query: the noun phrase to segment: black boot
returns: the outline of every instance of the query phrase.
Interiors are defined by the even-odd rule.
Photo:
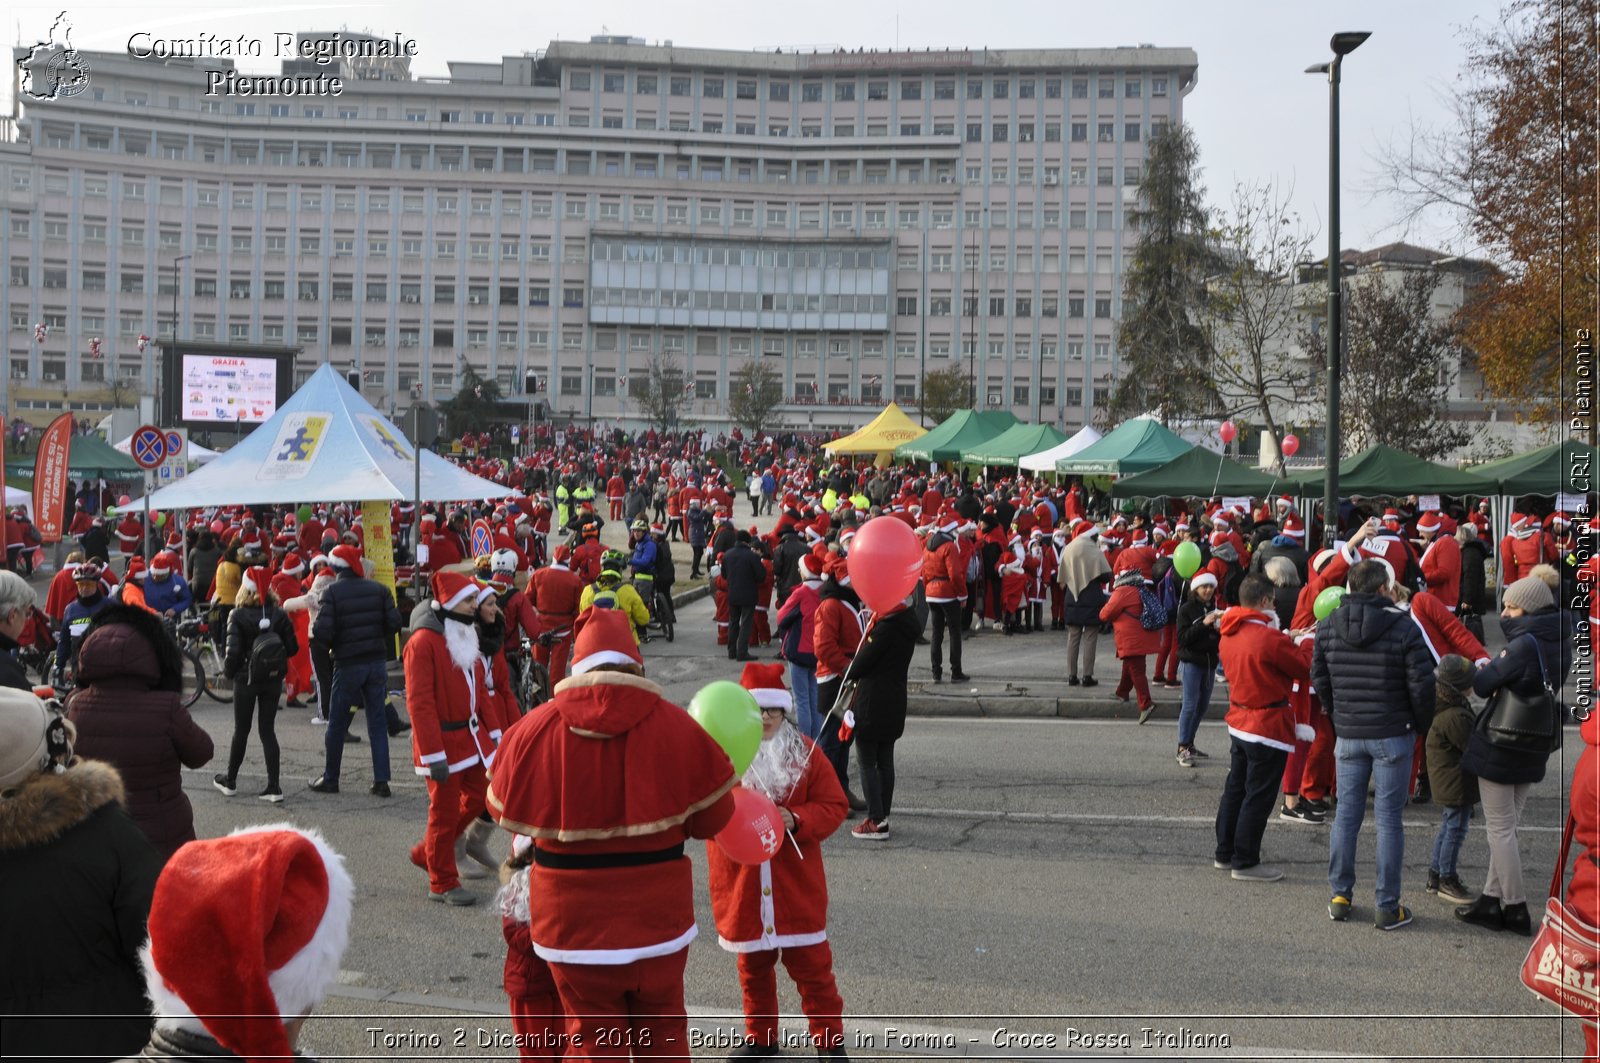
[[[1032,603],[1032,631],[1044,631],[1043,610],[1043,603]]]
[[[1497,931],[1505,928],[1504,918],[1500,899],[1483,893],[1472,904],[1455,908],[1455,917],[1464,922],[1485,927]],[[1524,904],[1524,919],[1527,918]]]
[[[1523,903],[1504,905],[1502,909],[1503,927],[1507,930],[1525,936],[1531,936],[1532,932],[1531,922],[1527,904]]]

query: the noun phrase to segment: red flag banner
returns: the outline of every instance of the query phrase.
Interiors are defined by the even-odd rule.
[[[6,435],[9,427],[4,416],[0,414],[0,471],[4,471],[5,465]],[[0,555],[4,555],[6,550],[6,542],[4,530],[4,521],[0,518]]]
[[[33,521],[44,543],[53,543],[62,539],[62,520],[68,485],[69,455],[73,424],[72,413],[66,412],[54,419],[45,430],[38,444],[33,483]]]

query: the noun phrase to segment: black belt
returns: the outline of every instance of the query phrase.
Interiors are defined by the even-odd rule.
[[[643,866],[668,862],[684,857],[684,845],[680,843],[667,848],[651,851],[600,853],[577,853],[555,852],[534,847],[532,851],[534,863],[542,867],[557,869],[579,869],[583,870]]]
[[[465,721],[455,721],[441,722],[439,725],[441,732],[451,732],[465,730],[473,723],[470,719]]]

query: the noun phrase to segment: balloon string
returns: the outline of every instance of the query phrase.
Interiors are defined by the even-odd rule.
[[[1218,489],[1220,485],[1220,478],[1223,468],[1224,455],[1219,451],[1217,473],[1212,494],[1212,497],[1216,497]]]
[[[801,769],[781,804],[786,805],[797,787],[800,780],[805,776],[812,755],[818,746],[820,742],[810,741]],[[860,645],[865,643],[878,618],[878,614],[874,614],[868,621],[862,633],[861,641],[857,648],[859,652]],[[840,685],[841,690],[847,681],[856,661],[856,655],[853,654],[844,674],[841,678]],[[831,706],[829,716],[831,720]],[[825,721],[824,726],[829,725]]]

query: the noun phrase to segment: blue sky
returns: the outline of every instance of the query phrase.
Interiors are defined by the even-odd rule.
[[[443,77],[447,60],[494,59],[544,47],[551,39],[585,39],[601,31],[713,47],[1100,47],[1149,43],[1197,50],[1201,72],[1184,108],[1201,146],[1205,183],[1214,204],[1239,181],[1293,183],[1293,206],[1323,241],[1327,202],[1327,80],[1301,72],[1329,55],[1327,41],[1335,30],[1371,30],[1373,37],[1346,61],[1342,88],[1344,247],[1368,247],[1400,238],[1397,203],[1369,192],[1376,185],[1374,155],[1388,142],[1404,143],[1412,124],[1443,126],[1465,62],[1463,31],[1472,21],[1495,22],[1500,0],[1347,0],[1337,5],[1231,0],[916,1],[808,0],[803,6],[726,0],[588,0],[585,4],[451,5],[410,1],[366,4],[251,4],[248,0],[215,0],[202,8],[189,3],[79,4],[61,1],[12,4],[14,38],[29,43],[44,35],[66,2],[78,48],[119,51],[134,31],[177,37],[205,32],[270,40],[273,33],[346,27],[384,34],[397,32],[417,40],[413,74]],[[1450,218],[1428,218],[1405,238],[1458,252],[1472,252]],[[277,63],[264,59],[240,64],[246,72],[277,72]],[[10,78],[0,95],[9,114]]]

